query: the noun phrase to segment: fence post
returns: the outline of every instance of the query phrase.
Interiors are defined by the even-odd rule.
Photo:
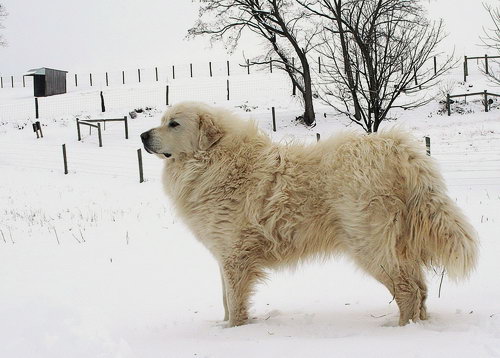
[[[172,65],[172,76],[174,80],[175,78],[175,67],[176,66]]]
[[[0,77],[0,87],[3,88],[3,77]]]
[[[489,67],[488,60],[488,56],[489,55],[485,54],[485,66],[486,74],[489,74]]]
[[[169,85],[167,85],[166,88],[166,104],[168,107],[169,103]]]
[[[41,139],[42,137],[43,139],[43,134],[41,124],[38,120],[35,124],[36,124],[37,128],[40,132]]]
[[[415,84],[417,87],[418,83],[417,76],[417,71],[415,66],[414,68],[414,74]]]
[[[101,112],[105,112],[105,105],[103,93],[104,92],[100,91],[101,107]]]
[[[11,87],[14,88],[14,78],[15,77],[11,76]]]
[[[81,141],[81,136],[80,127],[79,118],[77,118],[76,121],[77,125],[77,129],[78,141]]]
[[[155,74],[156,82],[158,82],[158,69],[159,68],[155,67]]]
[[[209,72],[211,78],[212,76],[212,64],[209,60]]]
[[[275,107],[272,107],[272,120],[273,132],[276,132],[276,126],[275,111]]]
[[[438,57],[434,56],[434,73],[436,76],[437,72],[437,58]]]
[[[66,151],[66,147],[64,143],[62,146],[63,157],[64,165],[64,174],[68,174],[67,157]]]
[[[140,183],[144,182],[143,173],[142,153],[141,149],[138,149],[137,152],[138,157],[139,171],[139,181]]]
[[[90,85],[92,88],[93,85],[92,76],[91,72],[89,77],[90,79]]]
[[[126,116],[124,116],[125,132],[125,138],[128,139],[128,117]]]
[[[319,55],[318,57],[318,65],[319,73],[321,73],[321,59]]]
[[[229,60],[227,60],[227,72],[228,78],[230,75],[230,69]]]
[[[450,98],[450,94],[447,94],[446,106],[447,108],[448,116],[452,115],[451,114],[451,107]]]
[[[488,103],[488,95],[487,90],[484,90],[484,100],[485,112],[488,112],[489,111],[488,106],[489,108]]]
[[[125,82],[125,74],[123,70],[122,72],[122,83],[124,86]]]
[[[192,79],[193,75],[193,67],[191,62],[190,64],[190,76]]]
[[[108,72],[105,73],[106,81],[106,86],[109,86]]]
[[[250,72],[250,68],[249,59],[247,59],[247,73],[249,76]]]
[[[25,86],[25,76],[23,75],[22,79],[23,77],[23,89]]]
[[[294,82],[292,82],[293,87],[292,88],[292,95],[295,96],[296,94],[296,86]]]
[[[101,128],[101,124],[99,123],[97,123],[98,129],[98,135],[99,143],[99,147],[102,147],[102,141]]]
[[[38,97],[35,97],[35,118],[38,119],[39,117],[39,108]]]
[[[230,90],[229,83],[229,79],[227,79],[227,98],[228,102],[230,98]]]
[[[464,82],[468,81],[467,80],[468,72],[468,61],[467,56],[464,56]]]
[[[425,138],[426,148],[426,152],[429,157],[431,154],[430,141],[430,137],[426,136]]]
[[[270,60],[270,73],[273,73],[273,61],[271,57]]]
[[[139,68],[138,71],[138,82],[141,83],[141,73]]]
[[[76,72],[75,74],[75,87],[79,86],[78,85],[78,80]]]

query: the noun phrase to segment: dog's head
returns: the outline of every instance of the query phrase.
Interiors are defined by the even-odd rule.
[[[170,108],[162,117],[160,126],[140,134],[145,150],[152,154],[156,154],[163,158],[178,158],[180,154],[190,154],[200,151],[205,151],[209,149],[219,141],[223,134],[222,129],[217,125],[215,116],[212,109],[205,105],[197,103],[181,103]]]

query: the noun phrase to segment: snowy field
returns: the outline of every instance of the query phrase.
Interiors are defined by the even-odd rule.
[[[397,124],[411,131],[419,138],[430,136],[432,153],[444,174],[450,193],[478,231],[481,242],[479,266],[468,281],[456,284],[444,278],[439,298],[440,272],[428,272],[430,320],[398,328],[398,310],[388,291],[377,282],[361,273],[345,258],[303,265],[294,272],[274,272],[267,283],[260,286],[253,300],[251,324],[235,328],[224,328],[221,287],[217,265],[208,252],[194,238],[176,216],[162,192],[160,180],[161,161],[143,152],[146,183],[139,183],[137,149],[141,147],[139,134],[157,124],[164,107],[158,106],[129,121],[130,140],[124,139],[122,124],[110,123],[103,134],[103,147],[99,149],[95,130],[91,135],[84,129],[82,142],[77,142],[75,116],[42,117],[44,139],[36,139],[29,122],[2,118],[0,132],[0,357],[11,358],[145,357],[500,357],[500,239],[500,109],[496,108],[485,114],[479,99],[469,99],[468,104],[458,104],[470,113],[448,117],[437,113],[443,106],[435,102],[417,110],[398,113],[401,117],[397,122],[386,122],[383,128]],[[331,109],[317,105],[317,126],[311,130],[295,124],[293,118],[301,112],[296,102],[283,96],[271,103],[264,92],[248,95],[249,100],[214,101],[258,122],[275,141],[297,140],[313,142],[319,132],[322,138],[346,129],[347,119],[332,114]],[[123,116],[136,107],[124,103],[105,116]],[[67,145],[69,174],[64,176],[61,146]],[[271,131],[271,104],[276,106],[278,131]],[[66,106],[74,106],[74,114],[79,113],[78,102],[67,102]],[[193,99],[204,99],[203,94],[194,92]],[[0,96],[13,96],[11,92],[2,92]],[[98,118],[98,112],[85,114]]]

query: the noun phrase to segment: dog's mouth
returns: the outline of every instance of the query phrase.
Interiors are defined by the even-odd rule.
[[[166,157],[167,158],[169,158],[173,155],[170,153],[158,153],[149,148],[148,146],[144,145],[145,150],[150,154],[160,154]]]

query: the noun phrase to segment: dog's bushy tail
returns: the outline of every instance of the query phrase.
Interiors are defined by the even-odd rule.
[[[444,182],[432,159],[420,156],[420,163],[416,167],[413,175],[417,175],[410,188],[411,197],[408,202],[407,212],[409,216],[407,220],[411,246],[420,253],[421,258],[429,267],[443,267],[452,280],[457,280],[461,278],[467,278],[476,265],[478,253],[478,242],[475,230],[470,224],[460,209],[446,193]]]

